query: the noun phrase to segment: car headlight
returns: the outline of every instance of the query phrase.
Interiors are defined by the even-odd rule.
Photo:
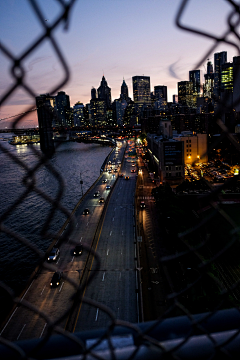
[[[57,285],[59,285],[59,282],[57,282]]]
[[[75,254],[76,254],[75,250],[74,253]]]
[[[48,260],[50,260],[50,257],[48,257]]]
[[[56,256],[55,257],[54,255],[53,260],[56,260]]]
[[[52,286],[52,283],[50,283],[50,286]]]

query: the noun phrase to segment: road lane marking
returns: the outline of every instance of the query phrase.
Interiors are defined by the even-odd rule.
[[[88,224],[88,221],[86,226],[88,226],[89,222]]]
[[[41,293],[41,295],[42,295],[45,289],[46,285],[45,285]]]
[[[82,238],[81,236],[80,241],[81,243]]]
[[[108,256],[109,250],[108,248],[107,252],[107,256]]]
[[[59,294],[61,292],[64,282],[63,282],[59,290]]]
[[[76,225],[77,228],[78,224],[78,222]]]
[[[41,333],[40,337],[38,338],[41,338],[45,329],[45,328],[47,324],[46,322]]]
[[[112,220],[113,222],[114,220],[114,216]]]
[[[110,231],[110,237],[112,235],[112,231]]]
[[[16,308],[12,314],[8,321],[1,332],[0,334],[1,336],[3,332],[11,320],[16,311],[17,311],[18,307],[16,307]]]
[[[122,231],[122,236],[123,234],[123,229]]]
[[[74,258],[74,255],[71,261],[72,263],[74,259]]]
[[[57,265],[60,259],[60,256],[58,260],[56,263]]]
[[[102,281],[104,281],[105,273],[104,271]]]
[[[21,334],[23,331],[26,325],[25,323],[23,326],[23,327],[18,336],[17,339],[18,340],[21,335]]]
[[[24,294],[20,302],[22,302],[22,301],[29,290],[32,285],[34,280],[32,282]]]
[[[99,308],[97,308],[96,317],[95,316],[95,320],[96,322],[98,318]]]

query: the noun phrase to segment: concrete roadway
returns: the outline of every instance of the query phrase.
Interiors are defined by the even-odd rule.
[[[119,178],[111,195],[97,247],[97,251],[101,258],[100,270],[94,273],[94,279],[86,288],[85,296],[109,307],[114,313],[117,319],[133,322],[137,322],[138,318],[137,310],[136,283],[135,245],[134,226],[135,222],[134,217],[134,201],[136,181],[136,173],[131,173],[132,163],[130,159],[125,159],[122,170],[123,175],[129,176],[129,181],[124,178]],[[85,303],[80,305],[78,318],[76,322],[74,331],[91,330],[106,327],[109,323],[109,316],[102,311],[100,307],[95,308]],[[92,268],[94,270],[94,262]]]
[[[86,196],[75,213],[76,219],[76,227],[74,232],[72,233],[68,242],[62,244],[60,248],[60,256],[55,264],[56,269],[62,271],[65,277],[75,282],[76,286],[79,284],[80,274],[84,266],[87,255],[86,251],[79,257],[73,257],[73,250],[74,246],[71,241],[84,243],[90,245],[92,241],[103,207],[98,201],[100,199],[92,197],[95,191],[100,190],[100,195],[106,199],[110,192],[106,190],[106,185],[110,184],[112,185],[116,178],[112,178],[112,174],[103,173],[98,182],[90,192]],[[70,298],[75,291],[73,286],[64,278],[58,288],[50,288],[50,282],[54,272],[42,267],[41,273],[32,281],[22,298],[27,301],[40,311],[44,312],[44,314],[54,320],[60,317],[68,308],[71,305]],[[0,335],[7,339],[12,341],[21,340],[32,338],[41,338],[47,329],[47,322],[37,313],[18,305],[5,326],[1,332]],[[116,155],[115,150],[111,156],[111,161],[115,155],[117,160],[122,159],[124,152],[124,145]],[[83,210],[89,207],[90,215],[83,215]],[[59,325],[65,328],[66,319]],[[107,183],[102,183],[103,178],[107,178]],[[127,212],[126,209],[122,210]]]

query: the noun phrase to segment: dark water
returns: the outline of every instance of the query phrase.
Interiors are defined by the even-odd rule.
[[[68,142],[60,145],[55,154],[49,163],[61,176],[64,183],[63,187],[59,181],[60,177],[53,174],[52,170],[42,165],[35,173],[36,186],[42,191],[52,198],[57,198],[59,190],[63,190],[63,195],[61,203],[67,210],[72,211],[80,198],[82,193],[80,183],[80,172],[83,182],[83,194],[89,188],[98,177],[100,173],[100,168],[104,160],[112,149],[95,144],[82,144],[74,142]],[[52,240],[43,239],[40,234],[42,227],[51,208],[50,204],[34,191],[31,191],[25,198],[7,217],[4,221],[4,226],[20,235],[44,251],[47,249]],[[18,242],[18,241],[12,237],[0,231],[0,280],[2,281],[17,291],[23,287],[24,283],[34,269],[37,261],[37,257],[32,250]],[[27,172],[26,168],[18,164],[8,157],[6,151],[0,149],[0,216],[26,191],[26,187],[22,181]],[[10,145],[7,141],[0,141],[0,144],[3,146],[29,169],[31,169],[38,164],[39,160],[32,150],[30,146],[21,145],[17,146]],[[58,231],[66,220],[66,216],[62,212],[58,211],[51,222],[50,229],[54,231]],[[39,151],[41,145],[37,144],[33,148]],[[6,137],[11,135],[4,134],[0,134],[0,137]]]

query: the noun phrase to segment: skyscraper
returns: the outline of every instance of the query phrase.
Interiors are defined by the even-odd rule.
[[[97,97],[97,92],[95,88],[93,87],[92,86],[91,93],[91,99],[96,99]]]
[[[70,103],[69,96],[63,91],[59,91],[56,97],[56,108],[58,117],[56,121],[55,126],[71,126],[71,123],[70,123],[68,114],[70,109]]]
[[[97,91],[98,91],[98,99],[101,100],[105,101],[106,107],[106,109],[110,109],[111,107],[111,89],[108,85],[106,80],[104,76],[103,76],[99,87]]]
[[[200,96],[200,70],[192,70],[190,71],[189,72],[189,82],[190,80],[193,84],[193,95],[196,96]]]
[[[178,103],[184,106],[192,107],[193,105],[193,83],[190,81],[180,81],[182,82],[178,82]]]
[[[208,61],[207,66],[207,74],[204,74],[205,84],[204,82],[203,89],[203,96],[205,97],[212,98],[214,85],[214,79],[213,66],[211,61]]]
[[[233,57],[233,103],[235,111],[239,113],[239,119],[240,117],[240,56],[235,56],[237,57]]]
[[[220,100],[221,90],[221,77],[222,65],[227,62],[227,52],[225,51],[217,53],[214,54],[214,88],[213,92],[214,98],[214,105],[216,111],[216,106],[218,101]]]
[[[123,82],[121,88],[121,92],[120,97],[125,100],[127,101],[129,97],[128,96],[128,87],[124,79],[123,78]]]
[[[156,85],[158,86],[154,86],[154,91],[155,99],[158,100],[162,99],[166,101],[167,101],[167,86],[161,85]]]
[[[136,107],[136,110],[138,114],[140,114],[143,106],[146,105],[151,105],[150,85],[150,77],[146,76],[134,76],[133,78],[132,76],[133,86],[133,96]]]

